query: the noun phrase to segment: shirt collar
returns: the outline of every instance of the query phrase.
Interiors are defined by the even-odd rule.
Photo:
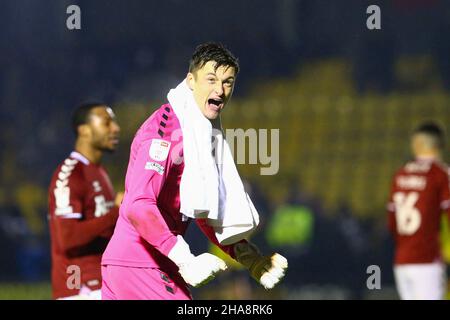
[[[90,163],[88,159],[80,153],[76,151],[72,151],[70,155],[70,157],[71,157],[80,161],[84,164],[87,165],[91,164]]]

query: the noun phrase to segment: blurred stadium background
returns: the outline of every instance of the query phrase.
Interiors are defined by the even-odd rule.
[[[423,120],[437,120],[448,130],[450,117],[450,2],[444,0],[340,1],[311,0],[181,1],[62,0],[58,1],[4,0],[0,12],[0,105],[0,231],[0,299],[50,299],[49,273],[50,269],[49,238],[47,227],[47,189],[53,169],[72,150],[73,140],[70,125],[70,112],[78,102],[89,99],[104,100],[114,106],[122,132],[120,150],[104,158],[117,190],[122,190],[130,143],[137,128],[165,99],[167,91],[178,83],[187,71],[187,62],[196,45],[205,41],[222,41],[240,58],[241,70],[233,100],[223,115],[225,128],[280,129],[280,170],[276,176],[259,176],[260,165],[240,165],[239,169],[262,216],[261,228],[253,240],[263,248],[276,248],[289,259],[290,269],[283,284],[271,292],[263,291],[237,266],[204,288],[193,290],[196,299],[397,299],[391,267],[392,243],[386,229],[385,204],[393,171],[410,157],[408,140],[411,129]],[[66,7],[78,4],[82,13],[82,30],[70,32],[66,27]],[[381,7],[382,29],[370,31],[366,27],[366,9],[372,3]],[[379,265],[382,272],[382,290],[367,290],[368,265]],[[196,252],[208,249],[206,239],[193,227],[188,236]],[[443,221],[444,258],[450,263],[450,237]]]

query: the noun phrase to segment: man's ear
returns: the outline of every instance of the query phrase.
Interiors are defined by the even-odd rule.
[[[78,126],[78,136],[82,136],[84,137],[89,135],[90,133],[90,129],[88,125],[87,124],[83,124]]]
[[[194,74],[189,72],[187,75],[186,79],[188,87],[192,90],[193,90],[195,81],[195,78]]]

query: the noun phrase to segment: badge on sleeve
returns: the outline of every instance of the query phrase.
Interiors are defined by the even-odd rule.
[[[166,160],[169,152],[171,143],[167,141],[159,139],[153,139],[149,150],[149,154],[150,158],[155,160],[158,161],[162,161]]]
[[[145,166],[145,170],[152,170],[157,172],[157,173],[161,175],[163,174],[165,169],[164,166],[160,165],[161,164],[154,162],[149,162],[151,161],[147,162]]]

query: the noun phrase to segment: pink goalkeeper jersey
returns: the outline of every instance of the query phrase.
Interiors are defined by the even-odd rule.
[[[182,155],[182,135],[179,122],[169,103],[161,107],[150,116],[139,129],[131,145],[131,152],[125,182],[125,194],[120,209],[119,217],[112,237],[102,257],[102,265],[114,265],[134,267],[156,267],[168,272],[178,270],[176,266],[167,256],[177,240],[177,234],[183,235],[190,221],[183,221],[180,209],[179,187],[184,166]],[[212,242],[218,245],[213,229],[206,224],[205,220],[195,219],[200,228]],[[234,257],[232,246],[219,246],[222,250]],[[128,219],[132,214],[134,224]]]

